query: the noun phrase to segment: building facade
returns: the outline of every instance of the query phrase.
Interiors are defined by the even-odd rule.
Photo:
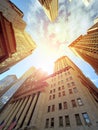
[[[92,27],[88,29],[87,34],[83,36],[82,35],[69,45],[69,46],[71,49],[76,55],[81,57],[82,58],[92,66],[97,74],[98,74],[98,19],[95,20],[96,22]]]
[[[0,73],[2,73],[7,70],[12,66],[16,64],[18,62],[22,60],[31,54],[33,54],[32,53],[36,47],[36,45],[35,43],[29,34],[25,31],[26,25],[26,24],[23,20],[23,16],[24,16],[23,12],[12,3],[11,1],[7,0],[1,0],[0,5]]]
[[[10,88],[13,83],[16,83],[14,82],[18,80],[17,79],[16,75],[9,75],[4,78],[5,79],[0,80],[0,97]]]
[[[2,126],[2,130],[9,130],[10,127],[12,127],[11,130],[63,130],[67,129],[68,130],[78,130],[76,129],[83,130],[97,130],[98,128],[98,90],[92,82],[83,75],[83,74],[68,57],[65,56],[60,58],[55,62],[54,73],[48,76],[44,73],[40,71],[34,71],[20,87],[16,93],[14,95],[11,100],[0,114],[0,122],[4,122]]]
[[[58,0],[38,0],[42,6],[44,10],[50,21],[53,21],[57,18],[58,14]]]

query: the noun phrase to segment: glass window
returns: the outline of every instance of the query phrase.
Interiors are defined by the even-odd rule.
[[[71,88],[70,90],[69,88],[69,94],[72,94],[73,93]]]
[[[62,108],[62,103],[59,103],[59,110],[63,109]]]
[[[48,111],[46,112],[50,112],[50,106],[48,106]]]
[[[78,125],[82,125],[82,124],[79,114],[75,114],[76,124]]]
[[[62,89],[64,89],[64,85],[63,84]]]
[[[63,117],[61,115],[59,118],[59,126],[63,126]]]
[[[61,80],[61,83],[63,83],[63,80]]]
[[[55,111],[55,105],[52,105],[52,112]]]
[[[52,97],[52,96],[50,94],[49,99],[50,101]]]
[[[50,90],[50,93],[52,93],[52,90]]]
[[[61,87],[58,87],[58,90],[61,90]]]
[[[51,127],[54,127],[54,118],[51,118]]]
[[[70,80],[72,80],[72,77],[69,77]]]
[[[60,93],[59,91],[58,96],[61,97],[61,92]]]
[[[62,95],[65,96],[65,91],[62,91]]]
[[[79,106],[83,105],[81,98],[79,98],[77,99],[78,103]]]
[[[55,89],[53,89],[53,92],[55,92]]]
[[[75,83],[73,82],[71,82],[72,86],[75,86]]]
[[[70,120],[68,115],[66,115],[65,118],[65,123],[66,127],[70,126]]]
[[[76,107],[77,106],[75,100],[71,100],[73,108],[74,107]]]
[[[46,119],[46,122],[45,127],[48,128],[49,126],[49,119]]]
[[[86,125],[91,125],[91,122],[89,117],[87,113],[85,112],[86,113],[82,113],[82,115],[84,119]]]
[[[63,106],[65,110],[66,109],[68,108],[67,103],[68,102],[63,102]]]
[[[78,91],[76,87],[73,88],[74,93],[77,93]]]
[[[70,83],[67,83],[67,86],[70,87]]]
[[[53,99],[55,99],[55,94],[53,94]]]

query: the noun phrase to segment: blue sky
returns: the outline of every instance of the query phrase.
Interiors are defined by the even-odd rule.
[[[83,60],[77,57],[71,52],[67,46],[74,40],[79,36],[86,33],[88,28],[92,26],[95,18],[98,17],[98,0],[90,0],[90,2],[84,4],[83,0],[72,0],[69,3],[69,0],[59,0],[59,13],[57,18],[54,22],[50,22],[46,15],[45,14],[42,7],[38,1],[39,0],[10,0],[19,8],[23,11],[24,15],[24,20],[27,24],[26,31],[30,34],[37,45],[37,47],[33,53],[33,54],[28,57],[24,60],[13,67],[8,71],[0,75],[0,79],[1,79],[8,75],[15,74],[19,77],[27,70],[30,68],[28,67],[34,66],[38,68],[42,68],[44,71],[48,71],[49,75],[53,70],[53,62],[58,58],[63,55],[67,55],[75,64],[79,66],[79,67],[87,77],[89,77],[96,85],[98,88],[98,77],[95,73],[91,66],[89,65]]]

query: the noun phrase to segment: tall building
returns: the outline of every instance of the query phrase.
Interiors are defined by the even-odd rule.
[[[17,81],[17,79],[16,75],[9,75],[4,78],[5,79],[0,80],[0,98],[11,86],[11,85]]]
[[[58,0],[38,0],[43,7],[44,10],[50,21],[54,21],[58,15]]]
[[[23,12],[12,3],[11,1],[7,0],[1,0],[0,3],[0,49],[0,73],[2,73],[7,70],[12,66],[16,64],[18,62],[22,60],[31,54],[33,54],[32,53],[36,47],[36,45],[34,41],[33,41],[31,37],[25,30],[26,24],[23,20],[23,16],[24,16]]]
[[[59,0],[38,0],[42,6],[44,10],[44,11],[48,17],[50,21],[53,21],[51,22],[55,21],[56,17],[57,19],[59,7],[57,6],[59,6],[59,2],[62,2]],[[90,4],[91,0],[82,0],[85,5],[88,6]],[[70,3],[72,0],[69,0]],[[67,0],[65,0],[65,1],[66,1]],[[65,4],[65,6],[66,6],[66,5]]]
[[[0,92],[0,113],[1,111],[6,105],[10,99],[17,90],[23,83],[33,72],[34,70],[35,72],[35,68],[33,67],[32,67],[24,73],[21,78],[17,79],[15,75],[10,75],[6,77],[2,80],[0,82],[0,89],[1,87]]]
[[[87,62],[94,68],[96,73],[98,74],[98,18],[97,20],[96,18],[95,23],[92,27],[88,29],[87,34],[82,36],[82,35],[79,37],[69,45],[69,46],[76,55],[81,57],[82,58]]]
[[[64,56],[60,58],[55,62],[54,73],[50,75],[46,76],[46,74],[41,72],[42,71],[34,71],[20,87],[16,93],[14,95],[10,101],[0,114],[0,122],[2,122],[2,130],[9,130],[10,128],[14,130],[66,130],[64,129],[71,130],[91,130],[89,129],[97,130],[98,128],[98,90],[92,82],[83,75],[83,74],[68,57]]]
[[[17,80],[17,77],[14,75],[9,75],[4,78],[5,79],[0,80],[0,109],[4,106],[5,102],[9,99],[5,96],[3,96],[13,85]]]

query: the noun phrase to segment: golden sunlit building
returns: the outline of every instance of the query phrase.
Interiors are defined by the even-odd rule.
[[[50,21],[54,21],[58,15],[58,0],[38,0],[43,7],[44,10]]]
[[[69,45],[69,46],[76,55],[81,57],[87,62],[94,68],[96,73],[98,74],[98,18],[97,20],[96,18],[95,23],[92,27],[88,29],[87,34],[82,36],[82,35]]]
[[[23,59],[31,54],[32,54],[33,50],[36,48],[36,44],[35,43],[30,36],[25,30],[26,24],[23,20],[23,12],[14,5],[11,1],[7,0],[1,0],[0,3],[0,35],[0,73],[2,73],[7,70],[12,66]]]
[[[55,63],[54,69],[54,73],[48,76],[44,73],[39,70],[32,71],[32,74],[25,81],[14,95],[10,101],[0,114],[0,121],[2,125],[1,126],[2,130],[9,130],[10,128],[14,130],[66,130],[64,129],[71,130],[97,130],[98,128],[98,91],[94,84],[87,78],[83,75],[83,74],[69,58],[65,56],[59,58]]]

